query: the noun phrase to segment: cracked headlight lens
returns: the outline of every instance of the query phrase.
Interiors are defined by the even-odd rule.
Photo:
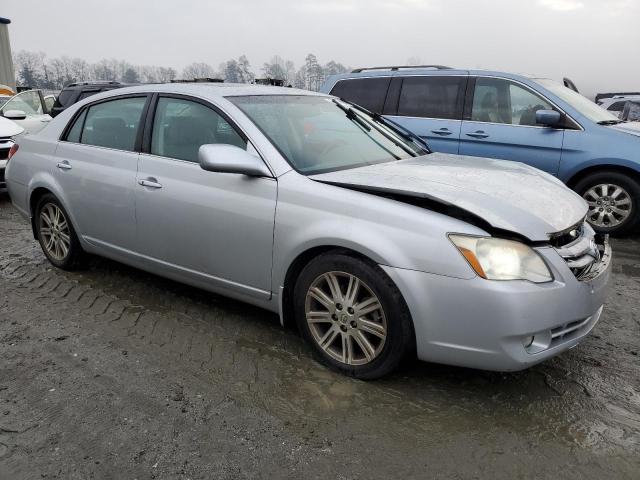
[[[448,237],[480,277],[490,280],[526,280],[536,283],[548,282],[553,280],[552,274],[540,255],[528,246],[520,242],[490,237],[480,237],[452,234]]]

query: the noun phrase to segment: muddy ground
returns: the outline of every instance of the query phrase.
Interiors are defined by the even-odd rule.
[[[640,240],[616,241],[614,287],[600,324],[580,346],[555,359],[522,373],[500,374],[414,362],[384,381],[362,382],[331,373],[315,362],[295,331],[281,329],[276,315],[105,260],[93,258],[87,270],[73,274],[55,270],[46,262],[26,223],[1,195],[0,200],[0,479],[99,479],[378,478],[512,478],[640,479]]]

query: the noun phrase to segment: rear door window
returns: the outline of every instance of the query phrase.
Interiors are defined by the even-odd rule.
[[[76,124],[84,120],[79,141],[83,144],[92,145],[122,150],[134,151],[137,134],[141,121],[141,117],[147,97],[138,97],[122,98],[96,104],[89,107],[84,119],[84,114],[79,116],[70,131],[67,140],[72,141],[70,138],[76,128]]]
[[[352,102],[373,112],[382,113],[385,100],[391,77],[376,77],[374,78],[359,78],[339,81],[332,89],[331,94],[348,101]]]
[[[428,118],[461,120],[466,77],[442,76],[406,76],[403,81],[398,104],[398,116],[424,117]]]

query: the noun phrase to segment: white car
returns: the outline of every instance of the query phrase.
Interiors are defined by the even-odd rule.
[[[0,117],[0,192],[4,192],[6,190],[5,175],[7,160],[10,151],[14,144],[13,137],[14,137],[20,134],[25,130],[22,127],[10,120]]]
[[[5,118],[13,121],[22,127],[28,133],[36,133],[46,126],[50,122],[52,118],[47,112],[45,100],[40,90],[29,90],[15,95],[8,100],[0,108],[0,115]]]

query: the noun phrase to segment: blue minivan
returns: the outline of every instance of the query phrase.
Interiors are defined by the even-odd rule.
[[[439,66],[419,67],[381,67],[362,69],[328,77],[321,90],[380,114],[400,124],[423,138],[433,151],[519,161],[536,167],[556,176],[581,195],[589,204],[588,222],[600,233],[627,234],[640,224],[640,122],[624,122],[578,93],[553,80],[499,72],[460,70]]]

